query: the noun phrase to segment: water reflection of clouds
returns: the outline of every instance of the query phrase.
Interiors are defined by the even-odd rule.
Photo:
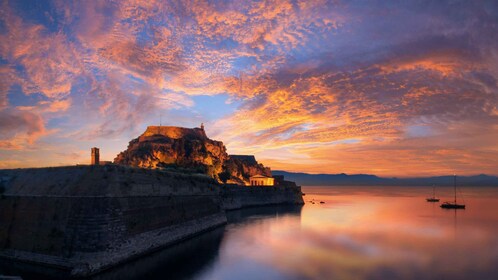
[[[268,275],[272,278],[301,279],[413,279],[427,278],[438,279],[444,278],[463,279],[473,278],[492,279],[497,271],[495,265],[498,260],[498,231],[496,214],[482,213],[479,207],[456,213],[446,211],[425,202],[425,189],[410,190],[410,194],[393,198],[390,191],[387,196],[382,196],[377,193],[358,195],[358,191],[352,194],[345,191],[330,197],[330,190],[323,190],[328,194],[315,194],[306,189],[306,200],[313,198],[325,199],[326,204],[308,204],[303,208],[301,216],[288,216],[262,220],[234,229],[226,235],[223,244],[221,259],[231,260],[216,269],[225,270],[224,266],[242,264],[246,261],[259,264],[250,276],[261,279]],[[498,192],[493,196],[483,198],[472,197],[467,201],[469,205],[477,205],[482,201],[488,202],[494,201],[494,205],[498,205]],[[488,210],[497,213],[497,206],[489,206]]]

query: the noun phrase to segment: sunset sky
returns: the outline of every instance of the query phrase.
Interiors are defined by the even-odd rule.
[[[225,142],[229,154],[254,154],[259,161],[273,169],[314,173],[363,173],[399,177],[454,174],[468,175],[481,173],[498,175],[498,1],[206,1],[64,1],[0,1],[0,168],[67,165],[90,162],[90,147],[100,147],[102,160],[111,160],[150,125],[158,125],[161,114],[163,125],[197,127],[204,123],[208,137]]]

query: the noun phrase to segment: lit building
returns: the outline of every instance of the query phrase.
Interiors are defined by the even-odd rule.
[[[100,161],[99,150],[99,148],[94,147],[92,148],[91,149],[91,165],[99,165]]]
[[[256,175],[250,177],[250,185],[253,186],[273,186],[274,184],[274,178],[265,176],[263,175]]]

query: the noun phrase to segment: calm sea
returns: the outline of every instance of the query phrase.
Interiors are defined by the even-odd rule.
[[[432,188],[420,187],[303,187],[306,204],[301,207],[275,207],[253,208],[229,212],[229,225],[217,229],[100,276],[96,279],[498,279],[498,188],[459,188],[459,202],[465,202],[467,210],[446,210],[439,207],[440,203],[429,203],[424,199],[432,195]],[[453,199],[453,188],[438,188],[435,193],[443,201]]]

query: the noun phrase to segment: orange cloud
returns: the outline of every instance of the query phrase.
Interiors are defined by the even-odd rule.
[[[26,111],[21,111],[14,109],[8,109],[0,111],[0,130],[1,134],[0,141],[0,149],[9,150],[20,150],[32,145],[38,138],[50,134],[52,131],[47,130],[45,126],[44,121],[41,116],[35,113]]]
[[[412,176],[445,174],[457,172],[461,174],[487,173],[494,174],[498,163],[495,159],[497,154],[496,144],[488,142],[498,135],[493,124],[493,106],[488,106],[490,100],[497,100],[491,93],[464,91],[456,93],[451,88],[439,86],[448,79],[458,83],[466,83],[460,79],[464,73],[451,78],[447,68],[427,62],[426,58],[393,71],[377,71],[371,68],[359,69],[350,74],[338,73],[297,75],[286,85],[277,85],[277,80],[263,83],[266,87],[257,94],[250,94],[263,86],[255,79],[247,79],[244,85],[238,86],[252,98],[245,107],[231,116],[217,123],[214,130],[216,137],[227,140],[229,151],[233,153],[256,153],[259,158],[275,169],[321,173],[371,173],[388,176]],[[482,64],[478,67],[457,68],[460,74],[483,68]],[[469,117],[479,119],[480,124],[477,128]],[[462,61],[455,58],[451,65],[460,65]],[[417,132],[420,125],[427,127],[427,131]],[[238,80],[233,80],[231,87],[236,89]],[[470,115],[465,115],[458,108],[465,108]],[[431,75],[435,71],[446,75]],[[415,131],[407,134],[413,125]],[[487,107],[488,112],[478,113]],[[276,151],[286,153],[280,156]]]
[[[430,163],[434,173],[467,168],[467,172],[494,172],[497,145],[489,142],[496,136],[498,60],[493,19],[472,5],[465,16],[455,16],[452,9],[421,9],[415,17],[402,2],[387,11],[382,5],[366,9],[355,4],[332,1],[248,1],[223,2],[183,1],[116,1],[54,1],[46,12],[31,11],[37,17],[29,18],[12,3],[4,2],[0,11],[2,26],[0,50],[0,114],[22,120],[31,112],[31,126],[25,120],[21,129],[6,126],[3,146],[22,148],[50,133],[44,125],[63,115],[70,125],[60,127],[70,130],[53,136],[62,141],[78,141],[83,146],[90,139],[118,139],[125,146],[129,136],[148,124],[160,114],[169,115],[172,123],[179,119],[188,125],[208,116],[197,115],[196,95],[228,95],[227,105],[232,113],[211,121],[212,137],[225,141],[231,153],[254,153],[275,168],[317,172],[334,172],[398,174],[424,173],[427,168],[421,162]],[[172,115],[179,109],[191,112],[185,116]],[[399,165],[407,166],[409,170],[399,170]],[[213,112],[224,111],[213,107]]]
[[[11,62],[20,64],[24,69],[15,76],[22,87],[24,93],[29,94],[40,92],[50,98],[56,98],[65,97],[70,91],[72,86],[73,78],[77,75],[81,74],[82,69],[75,58],[76,54],[73,48],[67,41],[63,34],[51,34],[45,30],[44,26],[24,23],[21,18],[16,16],[11,13],[6,13],[6,27],[7,33],[0,35],[1,44],[0,45],[0,55]]]

